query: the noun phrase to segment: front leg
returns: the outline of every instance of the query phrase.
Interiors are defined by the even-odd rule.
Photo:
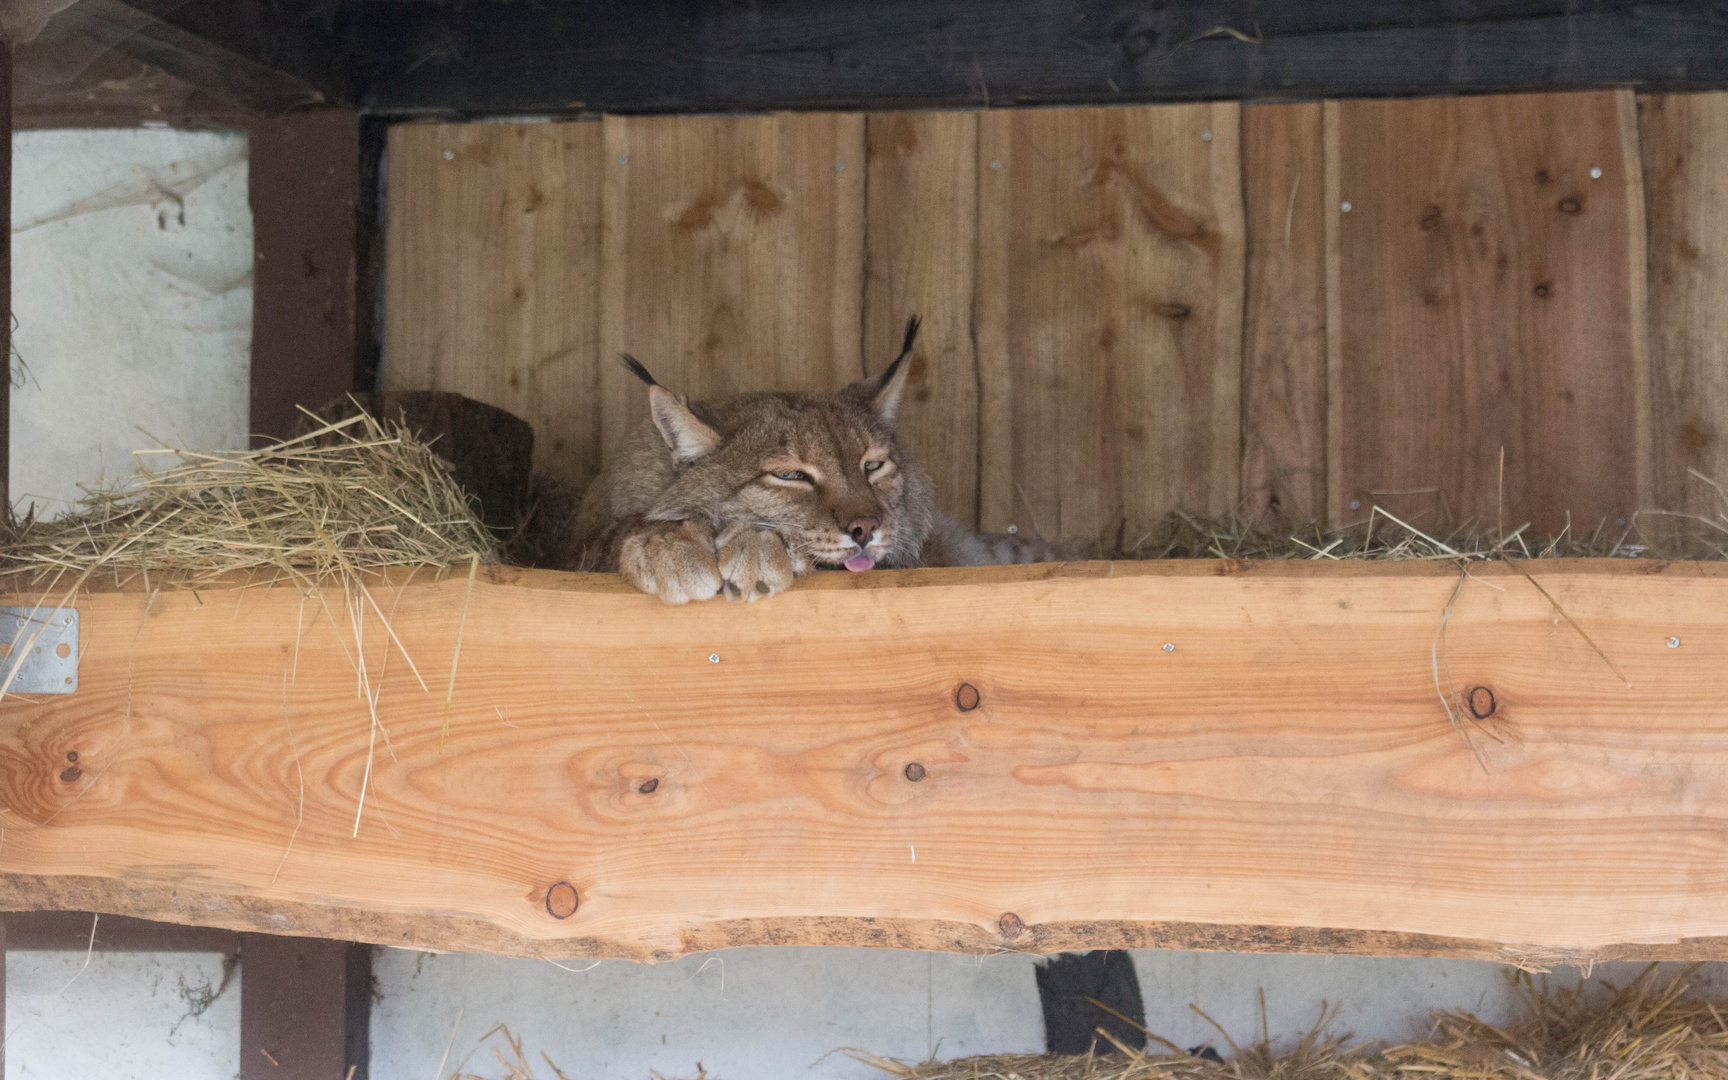
[[[718,566],[725,593],[730,599],[752,601],[773,596],[787,589],[795,578],[810,573],[814,567],[809,560],[791,549],[776,531],[747,522],[736,522],[723,529],[716,541]]]
[[[714,532],[706,522],[688,521],[644,521],[628,526],[618,537],[615,550],[618,570],[633,586],[646,593],[657,595],[667,604],[682,604],[692,600],[708,600],[721,592],[722,582],[716,558]]]

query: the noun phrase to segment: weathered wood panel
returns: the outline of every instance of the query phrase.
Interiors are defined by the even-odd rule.
[[[1728,486],[1728,94],[1659,95],[1639,100],[1648,227],[1652,436],[1652,504],[1662,509],[1714,515],[1728,509],[1721,493],[1702,477]]]
[[[974,112],[913,112],[870,116],[867,121],[868,174],[865,235],[864,366],[873,374],[898,354],[907,317],[915,312],[924,320],[898,425],[901,437],[931,472],[939,506],[962,522],[976,527],[978,492],[978,365],[972,325],[976,283],[978,114]]]
[[[377,733],[350,660],[357,642],[340,591],[307,601],[293,588],[106,593],[81,597],[84,655],[77,694],[0,702],[0,798],[8,813],[0,908],[75,908],[267,932],[536,955],[662,958],[701,948],[774,942],[991,950],[1140,945],[1442,953],[1540,961],[1639,955],[1728,957],[1728,749],[1720,673],[1728,669],[1728,567],[1620,562],[1531,564],[1531,571],[1633,684],[1628,688],[1514,568],[1481,565],[1452,603],[1440,687],[1453,706],[1485,715],[1467,748],[1438,698],[1432,655],[1435,623],[1461,581],[1449,565],[1137,563],[818,575],[770,603],[669,609],[608,577],[488,571],[466,604],[464,575],[378,596],[432,691],[423,691],[372,617],[364,627],[365,685],[377,692]],[[440,736],[445,672],[467,607],[448,741]]]
[[[387,388],[450,390],[511,411],[534,425],[536,467],[565,480],[582,483],[598,469],[601,455],[598,332],[602,131],[598,122],[553,124],[398,125],[389,129],[389,221],[386,240],[384,375]]]
[[[863,376],[862,331],[865,160],[863,116],[830,113],[752,117],[608,117],[605,121],[602,353],[633,353],[667,386],[694,399],[742,391],[832,389]],[[645,387],[610,364],[601,379],[602,421],[607,452],[647,414]]]
[[[1241,397],[1243,446],[1241,490],[1244,514],[1256,519],[1305,523],[1325,516],[1326,424],[1325,192],[1321,103],[1288,105],[1254,105],[1243,109],[1242,166],[1246,220],[1246,287]]]
[[[1614,528],[1635,509],[1638,432],[1634,308],[1628,250],[1637,211],[1628,207],[1628,188],[1638,180],[1636,155],[1627,169],[1615,92],[1339,103],[1339,202],[1329,206],[1339,237],[1341,471],[1331,495],[1336,515],[1360,516],[1375,501],[1408,516],[1495,524],[1501,446],[1506,452],[1504,500],[1508,528],[1532,520],[1539,532],[1558,532],[1569,518],[1577,529]]]
[[[1234,507],[1238,487],[1244,226],[1239,152],[1240,108],[1231,104],[1080,110],[989,111],[981,116],[979,194],[978,340],[981,381],[981,520],[986,529],[1019,528],[1113,550],[1130,547],[1172,506],[1219,513]]]

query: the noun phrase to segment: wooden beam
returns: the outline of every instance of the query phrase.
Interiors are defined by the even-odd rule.
[[[692,951],[764,943],[839,944],[968,951],[1143,947],[1456,955],[1537,963],[1629,958],[1728,958],[1728,746],[1720,673],[1728,669],[1728,564],[1607,560],[1524,563],[1544,592],[1511,566],[1335,563],[1143,562],[818,575],[771,602],[667,608],[609,576],[487,569],[467,596],[466,576],[373,588],[428,690],[370,614],[358,654],[343,588],[307,600],[293,587],[101,592],[81,597],[82,670],[77,693],[0,702],[0,804],[9,808],[0,909],[77,908],[244,930],[535,956],[664,959]],[[460,627],[462,650],[445,737],[444,691]],[[378,694],[375,724],[360,685]]]
[[[1728,83],[1728,32],[1706,0],[1603,0],[1583,10],[1566,0],[1484,0],[1463,4],[1345,0],[1262,2],[1123,3],[1118,0],[830,0],[824,3],[691,4],[681,0],[609,0],[586,4],[453,5],[410,0],[382,0],[348,7],[345,26],[365,78],[363,106],[388,112],[456,115],[801,108],[880,108],[1433,94],[1628,84],[1698,90]]]
[[[342,103],[351,99],[350,79],[335,39],[316,30],[317,19],[297,17],[264,0],[81,0],[53,18],[54,32],[76,34],[156,68],[220,98],[258,112],[273,114],[324,102]]]
[[[251,126],[250,195],[255,234],[254,311],[249,430],[266,441],[288,436],[300,416],[297,406],[316,408],[362,386],[358,369],[356,316],[360,161],[359,118],[353,110],[329,107],[260,120]]]
[[[372,988],[371,947],[344,942],[250,933],[242,934],[240,1080],[366,1080],[369,1066],[369,1018]]]

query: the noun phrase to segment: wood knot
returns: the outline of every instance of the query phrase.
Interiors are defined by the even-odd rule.
[[[65,758],[70,762],[76,763],[79,759],[79,755],[77,751],[73,750],[74,751],[68,751]]]
[[[904,774],[907,780],[915,783],[920,782],[926,778],[927,774],[926,768],[920,763],[916,762],[912,762],[907,765],[904,770]]]
[[[1431,231],[1439,227],[1442,222],[1442,211],[1438,206],[1432,204],[1425,208],[1425,212],[1419,222],[1419,228],[1423,231]]]
[[[579,897],[574,887],[566,881],[560,881],[551,886],[546,895],[546,909],[553,917],[561,920],[566,919],[575,913],[579,905]]]
[[[1497,709],[1497,701],[1491,689],[1485,686],[1475,686],[1468,691],[1466,697],[1466,706],[1473,717],[1478,721],[1485,720],[1494,715]]]
[[[1562,213],[1575,215],[1582,212],[1582,204],[1580,199],[1574,196],[1569,196],[1560,200],[1556,207]]]
[[[1540,282],[1534,286],[1533,292],[1536,297],[1546,299],[1551,295],[1552,289],[1550,282]]]
[[[60,773],[60,781],[67,783],[72,783],[78,781],[82,775],[82,769],[75,765],[68,767]]]
[[[657,789],[660,782],[658,778],[652,778],[640,784],[638,791],[640,794],[647,795],[653,794]]]
[[[1000,916],[998,923],[1000,935],[1006,940],[1013,940],[1021,936],[1026,928],[1018,915],[1012,912],[1006,912]]]
[[[962,712],[969,712],[978,708],[981,702],[980,692],[971,683],[962,683],[957,690],[955,696],[956,707]]]

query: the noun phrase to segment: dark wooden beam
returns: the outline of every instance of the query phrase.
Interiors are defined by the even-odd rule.
[[[205,927],[186,926],[118,915],[103,915],[98,918],[91,912],[59,911],[6,912],[0,918],[8,948],[15,951],[83,951],[90,947],[93,924],[95,929],[94,948],[106,952],[239,952],[240,934],[234,931]]]
[[[1728,86],[1728,25],[1709,0],[1463,0],[1442,5],[1406,0],[797,0],[703,4],[680,0],[598,0],[581,4],[451,4],[426,0],[372,0],[345,8],[343,32],[354,53],[362,107],[393,114],[497,115],[501,114],[1104,103],[1217,98],[1302,98],[1467,93],[1630,84],[1663,90]]]
[[[241,1042],[240,1080],[366,1080],[368,1073],[369,1029],[372,983],[370,946],[338,941],[242,933]]]
[[[255,258],[250,430],[265,440],[286,437],[297,422],[299,404],[313,409],[357,387],[357,263],[362,245],[357,205],[360,200],[360,119],[351,109],[325,108],[260,120],[251,125],[250,198],[253,213]]]
[[[59,33],[74,34],[159,69],[214,96],[260,113],[275,114],[321,102],[345,102],[351,95],[348,67],[338,44],[312,17],[293,15],[291,6],[254,0],[81,0],[56,16],[51,25]]]

